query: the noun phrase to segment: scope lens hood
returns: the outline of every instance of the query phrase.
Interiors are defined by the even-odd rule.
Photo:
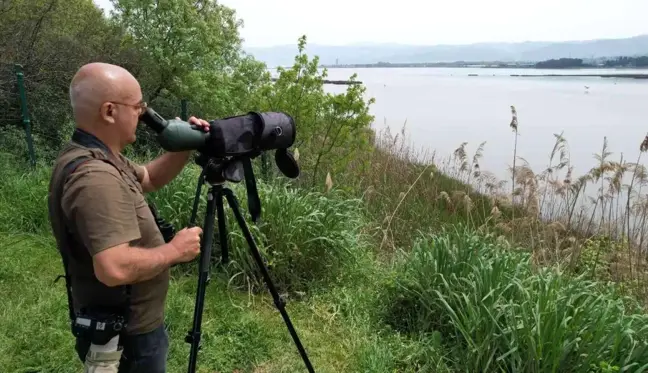
[[[291,152],[284,148],[280,148],[275,151],[275,162],[279,169],[285,176],[293,179],[298,177],[300,173],[299,167],[297,162],[294,158]]]

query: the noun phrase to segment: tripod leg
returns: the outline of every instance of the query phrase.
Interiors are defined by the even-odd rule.
[[[243,232],[250,249],[269,289],[273,297],[276,306],[280,312],[298,350],[309,372],[314,373],[314,370],[304,348],[301,343],[289,317],[285,309],[285,304],[278,294],[264,264],[258,248],[246,223],[243,216],[240,211],[238,202],[233,192],[229,189],[225,188],[223,191],[229,204],[232,209],[240,228]]]
[[[214,222],[216,209],[218,204],[222,205],[221,186],[215,186],[210,189],[209,193],[203,232],[203,239],[201,249],[199,269],[199,274],[196,299],[195,303],[192,329],[188,333],[185,339],[186,342],[191,344],[188,371],[188,373],[194,373],[196,369],[197,356],[201,337],[201,325],[203,312],[206,287],[209,280],[209,270],[212,244],[214,232]]]
[[[191,214],[190,219],[189,225],[190,227],[194,227],[196,218],[202,186],[204,182],[205,178],[205,171],[203,170],[199,178],[197,183],[197,187]]]
[[[229,260],[228,250],[227,243],[227,232],[225,215],[222,200],[222,189],[218,196],[217,212],[218,228],[219,241],[221,250],[222,262],[223,264],[227,264]]]

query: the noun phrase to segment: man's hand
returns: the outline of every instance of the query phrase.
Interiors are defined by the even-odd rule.
[[[193,116],[191,116],[188,121],[190,124],[194,124],[200,128],[205,132],[209,132],[210,126],[210,124],[205,120],[197,118]],[[177,120],[182,120],[178,117],[176,117]]]
[[[192,261],[196,256],[200,254],[200,235],[203,230],[199,227],[194,227],[192,228],[185,228],[178,232],[170,243],[177,251],[174,262],[175,263]]]

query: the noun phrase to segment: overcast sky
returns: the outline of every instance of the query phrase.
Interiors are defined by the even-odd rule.
[[[408,0],[329,0],[316,2],[305,0],[221,0],[220,3],[235,9],[239,18],[244,21],[244,28],[240,31],[247,47],[295,44],[299,36],[306,33],[309,44],[341,45],[359,43],[444,44],[461,44],[488,41],[552,41],[626,37],[648,33],[648,0]],[[102,7],[110,6],[110,0],[93,0]]]

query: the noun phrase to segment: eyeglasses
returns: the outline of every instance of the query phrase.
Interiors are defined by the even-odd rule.
[[[142,115],[145,111],[147,107],[147,103],[143,101],[140,102],[136,104],[131,104],[113,101],[109,101],[112,103],[117,105],[121,105],[133,107],[138,110],[139,110],[139,115]]]

